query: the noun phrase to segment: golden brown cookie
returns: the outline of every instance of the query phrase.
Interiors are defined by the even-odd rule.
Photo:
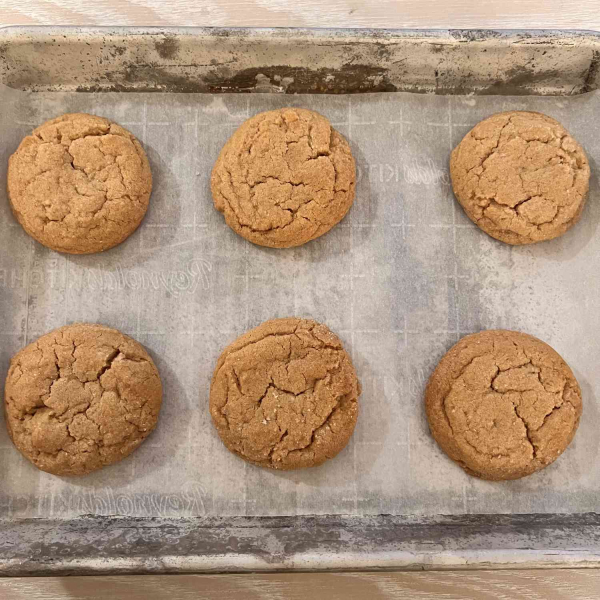
[[[45,335],[23,349],[12,358],[5,386],[5,412],[8,431],[17,449],[39,469],[58,475],[83,475],[119,461],[135,450],[156,426],[162,398],[162,387],[158,372],[151,358],[141,344],[116,330],[97,324],[75,324],[60,328]]]
[[[44,123],[23,140],[9,160],[8,177],[8,194],[14,214],[27,233],[44,245],[56,251],[74,254],[89,254],[109,249],[122,242],[135,231],[147,211],[152,185],[152,177],[147,157],[139,142],[130,132],[105,118],[81,113],[64,115]]]
[[[552,463],[568,446],[577,430],[582,410],[581,390],[569,366],[551,347],[533,336],[513,331],[491,330],[464,337],[443,357],[430,378],[426,391],[426,411],[432,435],[444,451],[470,474],[489,480],[516,479],[533,473]]]
[[[590,167],[583,149],[556,120],[538,112],[511,111],[495,114],[476,125],[451,153],[450,170],[454,193],[470,219],[491,236],[501,241],[514,245],[534,243],[555,238],[565,233],[580,217],[589,190]]]
[[[312,320],[285,318],[268,321],[246,333],[225,349],[218,361],[212,380],[210,395],[210,412],[220,437],[229,450],[255,465],[277,469],[294,469],[319,465],[338,454],[347,445],[357,421],[360,386],[350,358],[338,338],[327,327]]]
[[[299,246],[326,233],[346,215],[354,200],[356,175],[355,162],[347,142],[322,115],[310,110],[294,108],[286,108],[257,114],[242,124],[224,146],[212,171],[211,186],[215,207],[224,214],[227,224],[241,236],[258,245],[280,248]]]

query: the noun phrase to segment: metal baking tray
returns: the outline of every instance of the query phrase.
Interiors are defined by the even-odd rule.
[[[404,91],[439,94],[574,95],[598,89],[600,81],[600,35],[594,32],[562,31],[221,29],[201,28],[14,28],[0,30],[0,83],[19,90],[33,91],[244,93],[260,92],[341,94]],[[600,565],[600,513],[499,515],[485,514],[418,516],[315,516],[143,518],[89,515],[72,519],[8,519],[0,513],[0,575],[23,575],[140,572],[230,572],[255,570],[390,569],[591,566]]]

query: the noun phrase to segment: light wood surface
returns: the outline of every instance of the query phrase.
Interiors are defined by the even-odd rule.
[[[213,600],[393,600],[397,599],[424,600],[434,599],[455,600],[488,600],[495,599],[518,600],[597,600],[600,595],[600,570],[573,570],[510,571],[372,573],[204,575],[91,577],[15,579],[0,579],[0,599],[5,600],[63,600],[67,598],[77,598],[83,600],[118,599],[137,600]]]
[[[78,0],[1,0],[0,5],[0,24],[149,25],[243,26],[349,27],[406,28],[561,28],[600,29],[600,2],[596,0],[428,0],[173,0],[96,0],[89,2]]]
[[[78,0],[1,0],[0,5],[0,25],[138,25],[255,26],[418,28],[525,28],[600,29],[600,0],[484,0],[211,0],[202,2],[197,0],[95,0],[89,3]],[[421,599],[442,598],[446,600],[496,598],[537,600],[576,599],[596,599],[600,597],[600,570],[508,571],[465,572],[316,574],[259,574],[211,576],[146,576],[0,579],[0,599],[5,600],[49,600],[70,598],[150,600],[166,598],[172,600],[195,599],[243,600],[319,599],[370,600],[402,598]]]

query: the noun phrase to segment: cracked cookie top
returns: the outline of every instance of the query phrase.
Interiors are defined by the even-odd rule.
[[[128,131],[105,118],[81,113],[67,114],[46,122],[24,139],[9,160],[8,179],[8,193],[13,212],[27,233],[44,245],[56,251],[74,254],[89,254],[109,249],[124,241],[139,225],[147,210],[152,186],[152,176],[146,155],[137,139]]]
[[[58,475],[83,475],[119,461],[135,450],[156,426],[162,398],[162,387],[158,372],[150,356],[139,343],[116,330],[96,324],[76,324],[60,328],[43,336],[20,351],[12,358],[5,386],[5,413],[9,433],[18,450],[41,470]]]
[[[579,220],[589,189],[590,167],[583,149],[556,120],[541,113],[513,111],[495,114],[476,125],[451,153],[450,169],[454,193],[471,220],[492,237],[513,245],[533,243],[554,238],[563,234]]]
[[[340,452],[349,441],[357,421],[360,386],[353,366],[339,339],[325,326],[314,321],[294,318],[286,318],[268,321],[245,334],[224,350],[218,361],[212,380],[210,395],[210,411],[218,433],[228,449],[253,464],[276,469],[293,469],[319,465]]]
[[[489,480],[516,479],[538,471],[553,462],[567,447],[576,432],[582,411],[581,390],[569,366],[551,347],[533,336],[513,331],[491,330],[464,337],[443,357],[429,380],[426,392],[426,410],[431,432],[443,450],[470,474]]]
[[[224,146],[213,168],[211,186],[215,207],[223,214],[228,225],[241,236],[258,245],[281,248],[301,245],[326,233],[345,216],[354,201],[356,176],[355,162],[347,142],[331,125],[327,119],[314,111],[296,108],[286,108],[257,114],[241,125]]]

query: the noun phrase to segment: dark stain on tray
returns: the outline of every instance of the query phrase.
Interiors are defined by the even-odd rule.
[[[477,94],[486,95],[531,95],[531,89],[536,87],[536,84],[543,84],[555,79],[561,79],[562,73],[556,70],[552,70],[536,71],[532,69],[524,67],[517,67],[515,68],[506,70],[502,79],[480,90]]]
[[[96,85],[78,87],[77,91],[83,92],[98,91],[126,91],[145,92],[156,91],[165,92],[196,93],[200,92],[221,93],[233,92],[240,93],[261,92],[342,94],[372,92],[391,92],[399,90],[390,81],[385,68],[361,64],[347,64],[338,69],[328,68],[312,69],[279,65],[244,69],[236,72],[229,63],[219,63],[207,65],[174,65],[179,72],[174,72],[172,66],[166,65],[132,64],[125,65],[122,72],[107,74],[106,80],[112,83],[108,85],[100,82]],[[203,68],[209,66],[213,69],[201,78],[195,77],[193,72],[195,68]],[[188,72],[181,72],[183,66]],[[164,44],[161,51],[165,51]]]
[[[178,54],[180,45],[178,39],[174,37],[170,36],[165,36],[164,38],[155,42],[155,48],[160,57],[165,60],[174,59]]]
[[[470,29],[458,29],[454,30],[450,30],[449,35],[458,41],[463,42],[477,42],[486,41],[499,38],[505,35],[502,31],[496,30]]]
[[[301,67],[293,67],[282,65],[244,69],[236,73],[231,77],[224,80],[218,75],[207,74],[206,79],[209,92],[226,91],[255,91],[262,87],[266,91],[275,91],[279,88],[287,93],[349,93],[397,91],[397,87],[389,81],[386,69],[372,65],[356,64],[347,64],[338,69],[323,68],[312,70]]]
[[[118,45],[111,48],[112,56],[114,57],[118,56],[122,56],[127,50],[128,49],[124,46],[118,46]]]
[[[592,60],[585,76],[583,85],[582,92],[583,93],[591,91],[598,89],[598,81],[600,78],[600,51],[594,51],[593,54]]]

